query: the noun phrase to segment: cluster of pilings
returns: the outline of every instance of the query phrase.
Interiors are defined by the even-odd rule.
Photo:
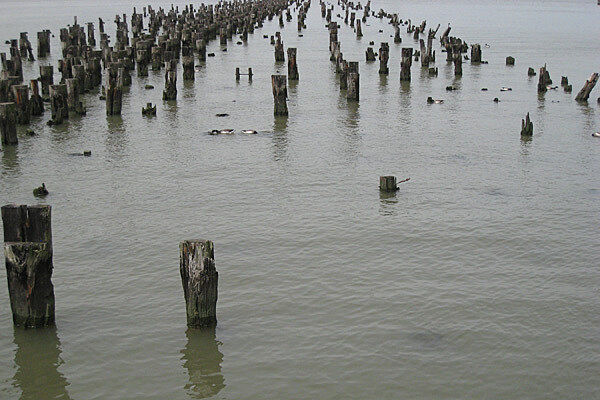
[[[27,85],[23,85],[23,60],[34,61],[33,48],[27,37],[27,33],[21,33],[20,39],[10,39],[10,58],[1,53],[2,71],[0,77],[0,132],[3,145],[17,145],[16,125],[30,123],[31,117],[41,115],[44,111],[44,100],[50,103],[51,115],[48,125],[60,125],[73,113],[85,116],[85,107],[80,99],[81,95],[101,86],[104,78],[100,99],[106,101],[106,112],[107,116],[120,115],[122,110],[124,88],[132,84],[131,73],[137,68],[137,77],[148,77],[148,70],[158,71],[164,68],[165,83],[163,100],[177,100],[177,68],[181,60],[184,81],[194,81],[196,56],[200,62],[206,61],[206,45],[219,36],[221,44],[225,46],[237,34],[242,41],[247,41],[248,34],[263,26],[263,22],[285,14],[287,21],[291,20],[290,7],[295,4],[298,14],[298,30],[304,28],[310,1],[284,0],[256,0],[245,2],[223,2],[213,5],[187,6],[180,11],[178,7],[173,7],[169,10],[144,7],[142,13],[138,13],[135,6],[129,20],[125,14],[115,16],[116,32],[112,46],[103,18],[98,19],[98,36],[92,21],[86,24],[87,29],[78,24],[76,16],[73,24],[60,29],[61,59],[57,62],[60,81],[55,83],[54,67],[43,60],[50,54],[51,31],[45,30],[37,33],[37,54],[40,61],[39,70],[40,74]],[[296,49],[288,49],[288,74],[290,80],[297,80]],[[279,35],[276,51],[276,59],[284,61],[283,44]]]

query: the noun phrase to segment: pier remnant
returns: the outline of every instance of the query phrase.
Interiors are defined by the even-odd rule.
[[[575,100],[580,101],[587,101],[591,92],[595,86],[598,80],[599,74],[594,72],[586,82],[583,87],[577,95],[576,94]]]
[[[36,328],[54,325],[55,317],[54,296],[53,285],[51,279],[53,268],[52,258],[51,209],[49,205],[39,205],[31,206],[5,205],[1,209],[4,231],[4,248],[10,301],[13,319],[13,323],[17,326],[29,328]]]
[[[522,123],[521,136],[532,136],[533,134],[533,124],[530,119],[529,113],[527,113],[526,118],[522,119]]]
[[[217,324],[216,313],[216,306],[218,294],[218,273],[215,267],[214,252],[214,246],[212,241],[206,240],[187,240],[180,243],[180,272],[186,305],[187,325],[190,327],[198,327],[213,326]]]
[[[286,75],[272,75],[272,88],[274,99],[274,116],[288,116],[287,102],[287,90]]]

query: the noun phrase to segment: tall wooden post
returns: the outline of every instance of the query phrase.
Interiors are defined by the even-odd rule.
[[[25,206],[7,205],[1,208],[4,231],[4,246],[9,292],[14,325],[32,328],[50,326],[54,324],[55,317],[53,285],[51,279],[53,267],[52,256],[51,209],[48,205]]]
[[[382,42],[379,51],[379,59],[380,63],[379,74],[386,75],[389,73],[388,63],[389,57],[389,44],[386,42]]]
[[[51,109],[51,119],[53,124],[61,124],[64,119],[68,119],[69,115],[68,111],[67,94],[67,87],[63,84],[58,85],[51,85],[49,93],[50,93]]]
[[[481,63],[481,48],[480,44],[473,44],[471,47],[471,63]]]
[[[359,101],[359,66],[358,62],[348,62],[347,85],[347,100],[352,101]],[[361,21],[360,20],[356,20],[357,24]]]
[[[17,123],[21,125],[26,125],[30,123],[29,87],[26,85],[13,85],[11,88],[14,101],[15,101],[17,112]]]
[[[272,88],[274,99],[274,115],[278,116],[288,116],[287,99],[287,90],[286,75],[272,75]]]
[[[214,246],[212,242],[208,240],[188,240],[180,243],[180,271],[186,305],[187,325],[191,327],[215,326],[217,322],[216,315],[216,306],[218,294],[218,272],[216,271],[214,257]]]
[[[297,49],[295,48],[289,48],[287,49],[288,59],[288,79],[291,80],[298,80],[299,78],[298,70],[296,61]]]
[[[411,70],[413,50],[412,48],[402,48],[401,70],[400,75],[400,81],[411,81]]]
[[[0,137],[2,145],[14,145],[18,144],[17,131],[16,133],[17,116],[16,105],[12,102],[6,102],[4,103],[0,103]]]

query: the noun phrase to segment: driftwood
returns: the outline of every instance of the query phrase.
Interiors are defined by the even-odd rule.
[[[583,87],[580,91],[575,98],[575,100],[580,101],[587,101],[591,92],[595,86],[598,80],[599,74],[594,72],[586,82]]]

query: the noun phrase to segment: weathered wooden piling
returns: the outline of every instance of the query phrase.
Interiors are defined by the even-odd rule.
[[[53,75],[54,77],[54,67],[51,65],[39,65],[40,75],[39,79],[41,83],[42,88],[42,95],[45,96],[49,95],[49,90],[50,86],[54,84]]]
[[[283,43],[280,38],[279,36],[276,41],[274,50],[275,60],[277,62],[283,62],[285,61],[284,48]]]
[[[75,111],[79,103],[79,94],[78,83],[77,79],[73,78],[68,78],[70,79],[66,79],[65,83],[67,90],[67,104],[69,111]]]
[[[119,67],[117,63],[111,63],[108,68],[107,75],[106,100],[105,98],[106,106],[106,116],[121,115],[123,87],[121,77],[123,69]]]
[[[50,54],[50,30],[45,30],[41,32],[37,32],[37,54],[38,58],[43,58]]]
[[[30,81],[30,88],[31,92],[30,103],[30,112],[32,116],[37,116],[42,115],[44,111],[44,107],[43,100],[39,93],[38,80],[34,79]]]
[[[599,74],[594,72],[586,82],[583,87],[577,95],[576,94],[575,100],[580,101],[587,101],[591,92],[595,86],[598,80]]]
[[[147,63],[148,57],[147,50],[143,49],[141,49],[136,51],[137,74],[138,77],[147,77],[148,75],[148,61]]]
[[[299,80],[299,76],[298,71],[296,59],[297,53],[297,48],[289,48],[287,49],[288,61],[288,78],[290,81],[294,81]]]
[[[286,75],[272,75],[272,88],[274,99],[274,115],[279,116],[288,116],[287,99],[287,90]]]
[[[372,62],[376,61],[376,55],[372,47],[368,47],[366,51],[366,62]]]
[[[526,118],[522,119],[522,123],[521,136],[532,136],[533,134],[533,124],[530,119],[529,113],[527,113]]]
[[[401,68],[400,75],[400,81],[411,81],[411,70],[412,62],[413,48],[402,48]]]
[[[51,209],[48,205],[25,206],[5,205],[1,209],[4,231],[4,247],[9,294],[13,319],[13,323],[17,326],[29,328],[38,328],[53,325],[55,320],[54,292],[51,279],[53,268],[52,258]]]
[[[180,271],[186,305],[187,325],[190,327],[198,327],[213,326],[217,323],[216,314],[216,306],[218,294],[218,273],[215,267],[214,252],[214,246],[212,242],[208,240],[188,240],[180,243]]]
[[[550,77],[549,73],[546,68],[546,64],[544,66],[540,68],[540,71],[538,83],[538,93],[543,93],[547,91],[547,87],[552,84],[552,81]]]
[[[357,38],[361,38],[363,36],[361,24],[361,20],[359,19],[357,19],[356,22],[356,34]]]
[[[18,144],[18,140],[16,128],[17,122],[17,113],[16,106],[14,102],[5,102],[0,104],[0,137],[2,145],[14,145]]]
[[[529,66],[527,75],[531,77],[531,76],[535,76],[537,75],[535,71],[531,66],[530,68]]]
[[[191,56],[182,57],[183,76],[183,80],[186,81],[193,81],[195,78],[195,72],[194,57],[192,56]]]
[[[513,66],[515,63],[515,58],[511,56],[507,56],[509,57],[506,57],[506,65],[509,66]]]
[[[67,100],[67,88],[65,84],[61,84],[59,85],[51,85],[49,89],[50,100],[51,106],[51,124],[56,125],[61,124],[64,119],[68,119],[69,115],[68,105]]]
[[[165,76],[165,89],[163,92],[163,100],[169,101],[170,100],[176,100],[177,96],[177,65],[175,59],[165,63],[165,69],[166,67]]]
[[[394,34],[394,43],[397,44],[401,43],[402,41],[400,34],[400,29],[398,25],[395,25],[394,28],[395,33]]]
[[[481,48],[480,44],[473,44],[471,47],[471,63],[481,63]]]
[[[152,70],[154,71],[158,71],[162,68],[163,64],[163,52],[161,47],[157,46],[153,46],[151,49],[151,56]],[[206,47],[204,47],[204,55],[205,57],[206,55]],[[206,58],[204,57],[204,61]]]
[[[455,45],[452,53],[454,68],[454,73],[455,77],[459,77],[462,76],[462,55],[460,50],[461,49],[456,46]]]
[[[379,70],[379,74],[387,75],[389,72],[388,64],[389,56],[389,44],[386,42],[382,42],[380,46],[379,53],[379,59],[380,65]]]
[[[14,85],[11,87],[12,91],[12,96],[16,106],[17,116],[17,123],[21,125],[25,125],[29,124],[30,120],[30,110],[29,91],[29,87],[26,85]]]
[[[87,44],[92,47],[96,47],[96,43],[94,31],[94,25],[92,22],[88,22],[90,23],[87,23]]]
[[[398,190],[398,187],[395,176],[380,176],[380,183],[379,187],[381,191],[386,192],[394,192]]]
[[[359,63],[357,62],[348,62],[347,83],[347,100],[352,101],[359,101],[359,84],[360,86]],[[358,22],[361,20],[357,20],[357,24]]]

